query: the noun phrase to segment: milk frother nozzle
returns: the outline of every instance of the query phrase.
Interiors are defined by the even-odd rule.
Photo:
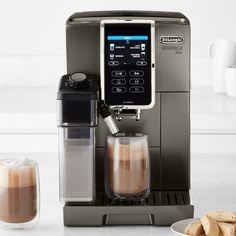
[[[103,119],[108,129],[111,134],[115,134],[119,132],[119,130],[113,118],[112,117],[110,110],[106,105],[103,100],[100,100],[98,103],[98,109],[99,113]]]

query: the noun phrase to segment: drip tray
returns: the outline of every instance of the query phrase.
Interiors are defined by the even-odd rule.
[[[152,191],[149,196],[145,201],[131,200],[111,200],[107,198],[104,192],[97,192],[95,203],[89,205],[81,204],[68,204],[64,206],[64,226],[94,226],[117,225],[148,225],[167,226],[179,220],[193,217],[194,207],[190,203],[190,196],[189,191]]]

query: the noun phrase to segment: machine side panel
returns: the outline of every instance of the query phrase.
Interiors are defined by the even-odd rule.
[[[189,93],[162,93],[161,96],[161,172],[162,190],[188,190],[190,187],[190,103],[189,99],[190,97]]]
[[[190,25],[170,24],[161,24],[156,23],[156,36],[155,34],[156,42],[156,91],[190,91]],[[179,39],[179,42],[171,43],[166,41],[174,39]]]
[[[90,74],[94,74],[100,77],[100,62],[99,58],[100,52],[100,28],[99,23],[95,24],[90,24],[83,23],[71,26],[67,26],[66,31],[66,37],[67,69],[67,73],[81,72]]]

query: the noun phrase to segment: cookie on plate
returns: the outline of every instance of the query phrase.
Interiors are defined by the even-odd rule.
[[[196,220],[188,224],[185,230],[185,234],[193,236],[201,236],[205,234],[202,224],[200,220]]]
[[[220,210],[216,211],[208,212],[207,215],[208,216],[218,222],[236,222],[236,213],[231,211]]]
[[[220,231],[220,236],[234,236],[235,234],[235,228],[233,224],[220,222],[218,223]]]
[[[201,218],[201,222],[206,235],[209,236],[219,236],[219,227],[216,221],[207,215],[206,215]]]

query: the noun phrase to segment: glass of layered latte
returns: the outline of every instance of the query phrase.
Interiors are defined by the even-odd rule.
[[[150,189],[150,165],[148,144],[147,135],[139,133],[118,133],[118,134],[107,136],[107,146],[106,167],[105,165],[106,173],[105,180],[106,192],[109,198],[127,199],[132,199],[143,200],[149,195]]]
[[[39,188],[38,167],[35,161],[24,158],[18,158],[16,159],[10,159],[0,160],[0,225],[5,228],[27,228],[35,226],[37,224],[39,217]]]

